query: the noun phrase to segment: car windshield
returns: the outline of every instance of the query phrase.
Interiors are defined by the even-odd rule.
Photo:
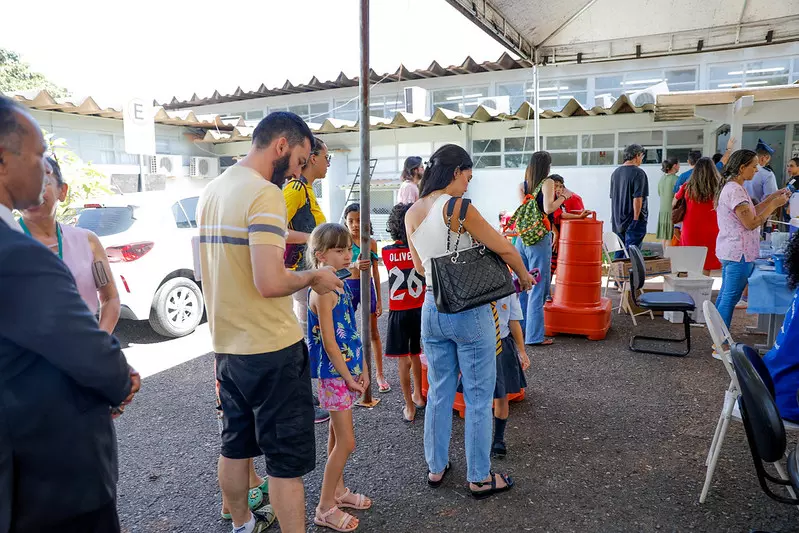
[[[76,226],[90,230],[100,237],[108,236],[122,233],[130,229],[135,220],[132,207],[125,206],[123,207],[110,207],[88,208],[81,211],[77,216]]]

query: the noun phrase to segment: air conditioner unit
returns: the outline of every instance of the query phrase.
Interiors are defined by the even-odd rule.
[[[183,158],[179,155],[175,155],[157,154],[154,156],[150,156],[150,174],[156,174],[174,177],[183,177],[183,172],[182,164]]]
[[[219,174],[219,159],[212,157],[191,157],[190,160],[189,173],[191,177],[204,178],[216,178]]]
[[[633,105],[637,107],[640,107],[646,104],[655,104],[657,100],[657,96],[660,94],[664,94],[669,92],[668,86],[666,82],[660,82],[655,85],[649,87],[645,89],[628,94],[628,97]]]
[[[426,114],[427,110],[427,90],[416,86],[404,88],[405,104],[405,112],[412,114],[421,116]]]
[[[610,94],[606,93],[604,94],[600,94],[595,96],[595,106],[601,107],[606,109],[612,107],[616,100],[617,99]]]
[[[498,97],[481,97],[477,98],[477,104],[485,107],[493,109],[501,113],[510,114],[510,102],[509,97],[505,96],[505,97],[500,96]]]

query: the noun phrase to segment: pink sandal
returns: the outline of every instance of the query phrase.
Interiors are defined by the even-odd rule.
[[[366,510],[372,507],[372,501],[362,494],[353,493],[348,487],[343,495],[334,498],[339,508],[349,508],[357,510]],[[355,499],[355,504],[343,501],[349,496],[353,496]]]
[[[340,510],[337,506],[334,506],[320,515],[318,507],[315,512],[314,523],[317,526],[329,528],[341,533],[347,533],[357,530],[358,524],[353,527],[349,527],[355,517],[347,513]],[[342,514],[337,522],[330,521],[329,517],[337,511],[338,511]]]

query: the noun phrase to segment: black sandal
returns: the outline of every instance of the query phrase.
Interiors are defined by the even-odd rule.
[[[433,488],[437,488],[441,486],[445,479],[447,474],[451,468],[451,462],[448,463],[441,475],[441,478],[437,481],[431,480],[429,476],[433,472],[428,472],[427,478],[427,482],[429,486]]]
[[[487,490],[476,491],[469,488],[471,495],[477,500],[481,500],[496,494],[508,491],[514,486],[514,482],[511,477],[505,474],[495,474],[494,472],[490,472],[491,480],[490,482],[472,482],[472,484],[478,487],[482,487],[490,484],[491,488]],[[506,486],[498,488],[496,487],[497,476],[500,476],[506,484]]]
[[[507,450],[505,442],[494,442],[492,445],[492,458],[504,459],[507,454]]]

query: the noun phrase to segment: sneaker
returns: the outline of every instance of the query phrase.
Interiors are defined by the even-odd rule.
[[[735,309],[747,309],[748,307],[748,300],[744,298],[743,298],[736,304]]]
[[[322,423],[327,421],[331,418],[329,412],[319,407],[314,407],[315,414],[314,423]]]
[[[252,512],[255,519],[255,523],[251,533],[261,533],[269,529],[274,522],[276,517],[271,505],[266,505],[255,511]],[[233,529],[233,533],[246,532],[246,526],[241,526],[241,527]]]

